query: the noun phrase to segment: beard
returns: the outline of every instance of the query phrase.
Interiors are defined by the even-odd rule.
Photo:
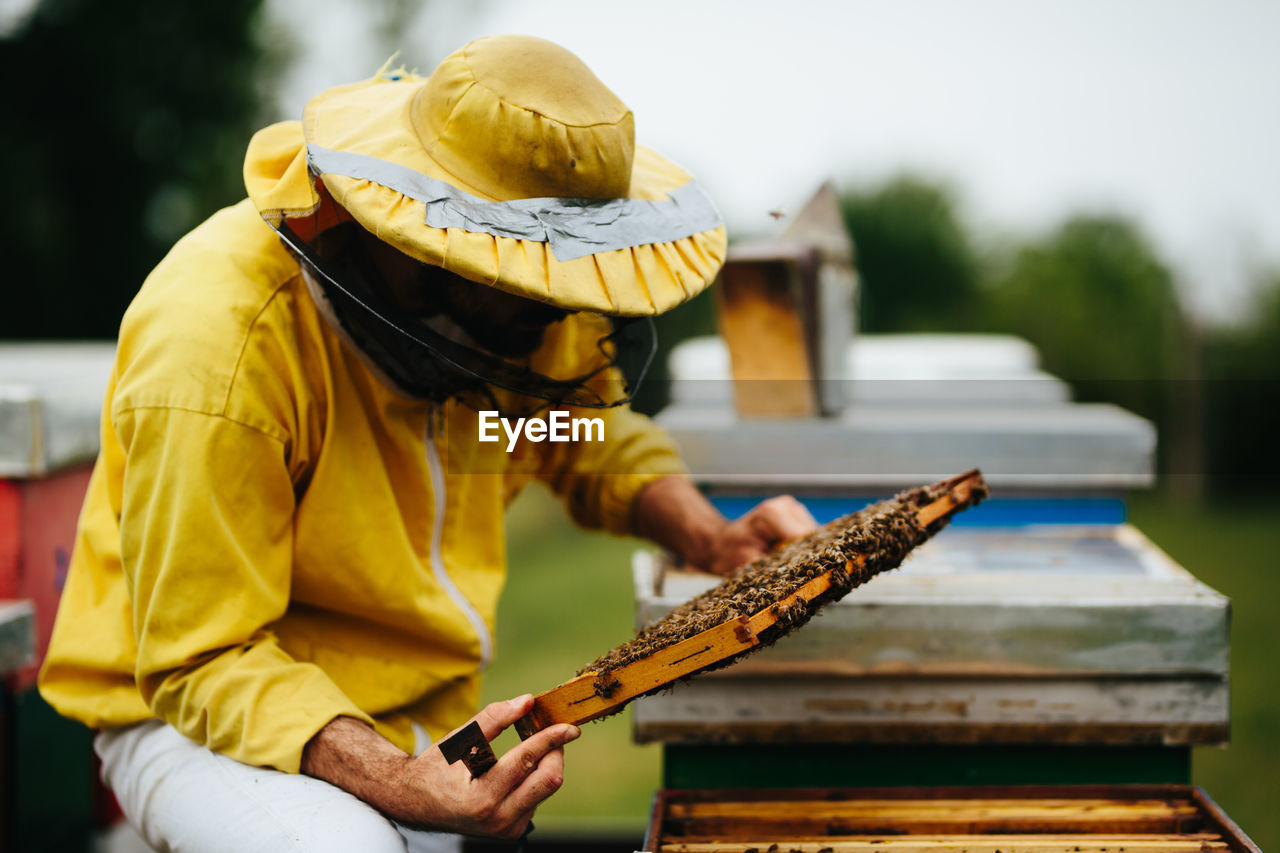
[[[445,273],[435,268],[425,268],[419,278],[420,292],[437,294],[433,307],[463,330],[476,344],[496,356],[515,359],[530,356],[542,346],[548,327],[569,315],[567,311],[547,304],[509,294],[486,285],[474,283],[456,275]]]
[[[514,359],[528,357],[538,350],[543,344],[548,326],[527,327],[516,325],[497,326],[491,323],[467,323],[454,319],[480,347],[499,357]]]

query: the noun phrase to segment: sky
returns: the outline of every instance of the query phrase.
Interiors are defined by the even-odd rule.
[[[1212,322],[1233,319],[1248,310],[1251,283],[1262,268],[1280,266],[1280,3],[1258,0],[1040,0],[899,0],[895,2],[664,0],[630,3],[529,0],[425,4],[409,24],[379,37],[365,5],[328,0],[270,0],[272,17],[296,32],[303,52],[281,86],[281,116],[297,115],[308,96],[323,87],[369,76],[393,50],[424,74],[454,47],[480,35],[516,32],[548,37],[578,54],[635,112],[638,141],[676,160],[699,177],[737,235],[764,235],[776,228],[770,210],[795,210],[825,177],[844,189],[870,186],[904,170],[939,178],[956,188],[965,216],[983,240],[1023,239],[1043,233],[1074,212],[1122,213],[1139,221],[1173,269],[1191,306]]]

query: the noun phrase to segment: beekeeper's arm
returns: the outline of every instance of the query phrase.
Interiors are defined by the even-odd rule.
[[[574,417],[601,418],[603,440],[540,444],[543,455],[540,475],[564,501],[575,520],[587,527],[602,527],[618,534],[643,536],[677,554],[693,567],[723,575],[762,555],[779,542],[808,533],[816,524],[806,508],[795,499],[785,495],[766,500],[738,519],[729,521],[694,487],[669,435],[651,420],[624,407],[603,410],[573,409]]]
[[[686,477],[671,476],[654,481],[641,491],[635,502],[635,532],[680,555],[692,566],[715,574],[726,575],[748,562],[762,556],[779,543],[809,533],[817,525],[806,507],[789,494],[766,499],[738,519],[728,521]]]
[[[417,757],[408,756],[361,722],[342,717],[328,724],[309,744],[303,756],[303,772],[338,785],[398,821],[411,826],[508,839],[519,838],[527,828],[536,807],[562,785],[564,765],[563,746],[580,736],[578,727],[561,723],[543,730],[514,746],[484,775],[473,779],[464,762],[447,763],[439,748],[430,748]],[[533,696],[525,695],[512,700],[490,704],[474,718],[489,741],[532,709]]]
[[[284,615],[290,600],[293,554],[294,485],[288,467],[284,440],[225,416],[167,406],[141,406],[113,412],[112,423],[126,457],[120,506],[121,558],[130,596],[137,649],[135,676],[139,691],[155,715],[192,740],[245,763],[297,773],[304,744],[329,721],[343,715],[373,723],[318,666],[292,658],[281,648],[270,626]]]

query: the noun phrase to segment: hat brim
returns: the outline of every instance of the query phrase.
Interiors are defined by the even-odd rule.
[[[407,255],[501,290],[571,310],[584,310],[620,316],[657,315],[691,298],[710,284],[723,262],[728,238],[717,214],[683,169],[647,148],[636,149],[628,199],[598,202],[552,199],[501,201],[449,174],[423,146],[410,120],[410,105],[424,82],[421,78],[391,80],[382,77],[322,92],[307,105],[301,126],[303,150],[310,149],[310,171],[318,175],[334,200],[374,235]],[[286,198],[286,205],[265,197],[258,207],[267,218],[308,214],[316,204],[303,204],[300,192]],[[296,151],[287,164],[279,152],[280,174],[299,171]],[[505,228],[509,213],[523,216],[530,229]],[[595,240],[602,250],[585,250],[598,235],[623,234],[611,246],[609,239]],[[334,167],[334,163],[372,163],[372,169]],[[500,224],[492,228],[485,225],[486,205]],[[574,240],[585,229],[594,229],[586,240]],[[648,217],[648,227],[629,227]],[[540,224],[551,234],[536,234]]]

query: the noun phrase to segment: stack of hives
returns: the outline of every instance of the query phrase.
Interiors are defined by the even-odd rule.
[[[989,336],[859,336],[845,362],[827,352],[826,342],[849,342],[848,316],[821,310],[852,255],[809,241],[815,231],[842,229],[833,195],[821,193],[800,217],[805,227],[771,246],[734,247],[722,286],[722,340],[694,341],[672,355],[675,402],[658,417],[679,443],[697,483],[730,516],[781,490],[796,494],[822,520],[862,507],[869,498],[970,465],[980,466],[998,497],[919,550],[902,570],[881,577],[825,610],[819,620],[748,661],[640,702],[635,712],[637,740],[663,743],[667,785],[765,784],[782,774],[788,784],[856,784],[870,754],[895,757],[881,772],[910,784],[997,778],[1002,781],[1188,781],[1191,744],[1223,744],[1228,732],[1227,601],[1186,573],[1126,521],[1126,491],[1153,483],[1155,432],[1147,421],[1113,406],[1072,403],[1066,384],[1036,369],[1034,350],[1023,341]],[[715,584],[715,579],[674,571],[663,556],[641,553],[634,558],[638,625],[647,625]],[[760,414],[761,394],[789,383],[813,384],[823,405]],[[791,323],[769,321],[788,312]]]

